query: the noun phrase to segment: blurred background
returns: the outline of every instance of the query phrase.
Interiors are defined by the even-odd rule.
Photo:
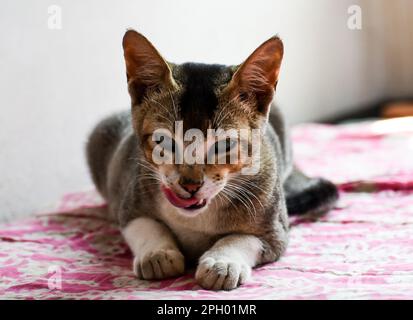
[[[365,116],[382,116],[386,105],[395,101],[403,104],[402,110],[409,112],[409,100],[413,95],[413,0],[353,0],[349,1],[313,0],[276,1],[272,0],[220,1],[160,0],[144,1],[122,0],[118,1],[88,0],[2,0],[0,15],[0,219],[4,221],[46,210],[66,192],[83,190],[92,187],[83,152],[87,135],[97,121],[107,114],[129,107],[121,40],[126,28],[133,28],[145,34],[168,60],[175,62],[190,61],[229,64],[239,64],[261,43],[274,34],[281,36],[285,44],[285,58],[277,91],[277,100],[287,119],[292,124],[311,121],[334,122]]]

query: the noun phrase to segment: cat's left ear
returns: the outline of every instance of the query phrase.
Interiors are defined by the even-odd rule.
[[[284,50],[282,40],[276,36],[271,38],[258,47],[236,71],[233,76],[229,86],[232,95],[242,100],[245,100],[255,105],[258,111],[265,115],[269,112],[269,107],[273,97],[277,83]]]

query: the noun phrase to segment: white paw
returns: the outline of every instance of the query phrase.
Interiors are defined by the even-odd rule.
[[[251,273],[251,267],[242,261],[232,261],[224,257],[215,258],[206,256],[201,259],[197,268],[195,276],[197,283],[204,288],[214,290],[231,290],[236,288],[247,280]]]
[[[178,276],[183,274],[185,269],[184,257],[181,252],[175,249],[158,249],[144,254],[141,258],[135,257],[133,264],[133,269],[138,278],[147,280],[158,279],[162,279],[174,277]]]

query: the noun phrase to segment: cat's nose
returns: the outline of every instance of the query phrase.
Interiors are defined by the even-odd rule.
[[[180,186],[185,190],[193,195],[202,187],[203,183],[203,181],[199,180],[194,180],[185,178],[181,178],[179,181]]]

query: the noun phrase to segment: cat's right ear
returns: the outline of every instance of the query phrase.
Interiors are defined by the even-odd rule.
[[[123,37],[123,43],[124,55],[126,66],[127,78],[130,94],[134,103],[140,103],[149,91],[165,88],[171,88],[174,84],[172,73],[167,63],[148,39],[139,33],[133,30],[128,30]]]

